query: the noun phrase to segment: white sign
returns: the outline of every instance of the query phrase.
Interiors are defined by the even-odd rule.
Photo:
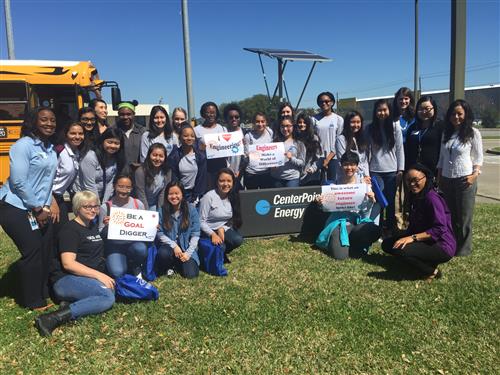
[[[242,131],[234,131],[236,132],[205,134],[204,137],[204,142],[206,146],[206,151],[207,159],[212,159],[240,155],[244,155],[243,139],[243,135]]]
[[[159,220],[159,216],[157,212],[144,210],[130,209],[115,207],[111,207],[110,212],[110,218],[108,226],[108,239],[135,241],[144,241],[146,242],[154,240],[157,232],[157,227]]]
[[[263,168],[276,167],[283,166],[285,162],[285,157],[284,142],[278,142],[276,143],[254,144],[248,145],[249,157],[249,166],[256,168]]]
[[[321,199],[322,201],[322,209],[327,212],[344,211],[358,211],[363,207],[366,194],[370,185],[363,183],[359,184],[326,185],[322,187]]]

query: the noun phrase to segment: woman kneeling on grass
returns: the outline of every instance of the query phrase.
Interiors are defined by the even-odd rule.
[[[62,305],[59,310],[41,315],[35,318],[35,325],[42,336],[50,336],[53,330],[59,326],[73,319],[77,319],[88,315],[101,313],[111,308],[115,301],[114,287],[115,283],[113,279],[105,274],[104,246],[95,221],[99,207],[99,200],[95,193],[88,191],[83,191],[75,194],[72,201],[73,208],[76,218],[64,225],[59,234],[59,254],[53,261],[50,278],[55,296],[62,301],[66,301],[70,303]]]
[[[365,254],[368,247],[380,237],[380,227],[374,223],[371,219],[375,201],[375,197],[373,192],[369,190],[358,212],[344,211],[336,212],[332,212],[327,220],[325,227],[319,235],[316,241],[316,245],[326,251],[328,255],[338,260],[342,260],[349,257],[358,258]],[[366,183],[358,173],[359,155],[351,151],[347,151],[342,156],[340,160],[341,164],[340,174],[337,175],[337,184],[357,184]],[[323,202],[323,197],[319,199]]]
[[[450,212],[443,198],[433,189],[433,174],[428,168],[417,163],[406,172],[405,181],[409,189],[409,201],[410,205],[409,226],[403,236],[387,238],[382,244],[382,249],[388,253],[402,258],[422,271],[429,281],[441,277],[441,272],[437,269],[438,264],[448,262],[456,253],[456,243],[453,233]]]
[[[184,278],[194,278],[198,276],[199,272],[199,259],[197,251],[198,243],[200,236],[200,224],[199,215],[194,205],[190,204],[185,197],[183,185],[179,182],[170,182],[165,189],[165,202],[163,207],[159,209],[159,218],[160,226],[157,234],[158,248],[158,255],[161,267],[168,269],[177,269]]]

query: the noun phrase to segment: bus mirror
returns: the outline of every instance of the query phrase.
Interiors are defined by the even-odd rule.
[[[115,111],[118,109],[118,105],[121,103],[121,93],[119,88],[117,87],[113,87],[111,88],[112,100],[112,106]]]

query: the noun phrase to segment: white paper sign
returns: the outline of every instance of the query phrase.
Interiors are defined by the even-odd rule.
[[[283,166],[285,162],[285,157],[284,142],[275,142],[277,143],[252,144],[248,146],[249,155],[249,166],[256,168],[261,168],[276,167]]]
[[[212,159],[240,155],[244,155],[243,139],[243,135],[242,131],[234,131],[236,132],[222,133],[206,134],[203,136],[206,147],[206,151],[207,159]]]
[[[157,232],[157,227],[159,220],[159,216],[157,212],[144,210],[130,209],[115,207],[111,207],[110,212],[110,220],[108,226],[108,239],[135,241],[144,241],[146,242],[154,240]]]
[[[346,211],[358,211],[362,208],[369,185],[364,183],[359,184],[326,185],[322,187],[322,191],[321,195],[322,201],[322,209],[327,212]]]

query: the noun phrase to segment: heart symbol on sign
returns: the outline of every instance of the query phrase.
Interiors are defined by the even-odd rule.
[[[222,137],[226,142],[230,140],[231,138],[231,134],[223,134]]]

